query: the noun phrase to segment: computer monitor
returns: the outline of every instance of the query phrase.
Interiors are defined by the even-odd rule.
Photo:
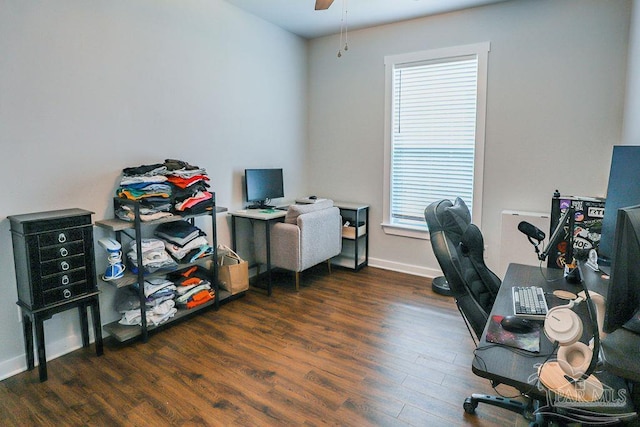
[[[616,220],[619,208],[640,204],[640,158],[640,146],[614,146],[612,156],[605,206],[605,210],[602,224],[601,237],[598,246],[598,264],[605,267],[609,265],[614,251],[614,236],[616,225]]]
[[[640,205],[617,210],[617,218],[614,239],[614,248],[612,260],[610,280],[606,301],[604,324],[604,331],[609,333],[621,327],[628,329],[640,335]]]
[[[245,169],[245,192],[247,202],[252,203],[249,208],[270,208],[269,202],[273,199],[284,197],[283,169]]]

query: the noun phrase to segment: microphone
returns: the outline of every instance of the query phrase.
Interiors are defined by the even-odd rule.
[[[546,236],[545,233],[535,226],[525,221],[521,221],[518,225],[518,230],[530,238],[536,240],[540,242],[545,239]]]

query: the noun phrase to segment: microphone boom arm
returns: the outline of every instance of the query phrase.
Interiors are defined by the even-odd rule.
[[[568,207],[560,219],[549,240],[549,242],[543,252],[538,254],[539,261],[544,261],[548,257],[549,253],[560,241],[564,236],[564,229],[568,222],[570,226],[569,235],[569,244],[567,250],[567,256],[572,255],[573,253],[573,221],[575,210],[573,207]]]

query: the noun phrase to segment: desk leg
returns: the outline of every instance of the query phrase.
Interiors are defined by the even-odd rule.
[[[26,314],[22,311],[23,326],[23,330],[25,345],[25,350],[27,366],[27,370],[32,371],[34,368],[34,359],[33,336],[33,327],[31,315]]]
[[[266,220],[265,223],[265,229],[266,247],[267,269],[268,280],[267,291],[267,296],[271,296],[272,290],[272,286],[271,263],[271,258],[270,235],[270,221]]]
[[[40,382],[42,382],[47,380],[46,354],[45,349],[44,328],[43,325],[45,319],[38,314],[34,314],[34,318],[36,337],[36,343],[38,355],[38,359],[39,367],[38,366]]]
[[[97,295],[91,304],[93,324],[94,328],[95,341],[96,355],[99,356],[103,355],[103,342],[102,338],[100,310],[99,305],[99,300]]]
[[[232,249],[237,252],[237,246],[236,227],[236,218],[233,214],[231,217],[231,231],[232,245]]]

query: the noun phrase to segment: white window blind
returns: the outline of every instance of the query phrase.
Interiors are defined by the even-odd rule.
[[[393,223],[410,226],[425,226],[424,209],[431,202],[445,198],[454,199],[458,196],[463,198],[471,210],[473,202],[473,185],[477,92],[477,56],[457,58],[399,65],[394,68],[393,128],[391,218]]]

